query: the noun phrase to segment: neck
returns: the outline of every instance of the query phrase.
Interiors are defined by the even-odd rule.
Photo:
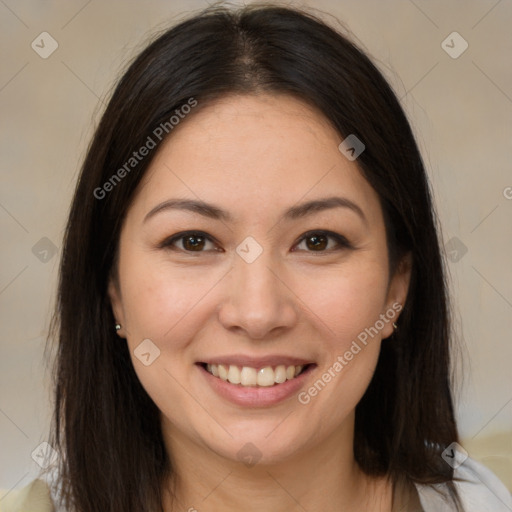
[[[164,490],[164,512],[190,511],[211,512],[220,510],[224,512],[239,511],[280,510],[292,512],[341,511],[360,512],[391,512],[392,491],[390,482],[384,478],[370,478],[361,471],[353,456],[353,429],[336,432],[322,443],[278,462],[270,463],[258,463],[250,467],[241,462],[228,459],[193,441],[167,423],[163,431],[168,453],[172,454],[171,461],[173,473]]]

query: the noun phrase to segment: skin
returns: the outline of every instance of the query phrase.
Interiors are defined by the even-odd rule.
[[[237,406],[216,394],[206,382],[195,363],[209,357],[231,354],[285,354],[304,358],[317,364],[301,391],[307,390],[343,354],[362,331],[372,325],[396,303],[404,304],[410,279],[410,259],[405,260],[393,277],[389,276],[385,227],[378,196],[359,171],[356,161],[348,161],[337,148],[342,138],[321,114],[293,97],[264,95],[231,96],[193,112],[175,128],[153,160],[129,209],[120,237],[120,254],[117,279],[108,285],[115,318],[122,326],[119,335],[127,341],[138,378],[161,412],[163,437],[176,475],[165,484],[165,512],[196,509],[202,512],[221,510],[391,511],[392,486],[388,479],[365,477],[353,457],[355,407],[363,395],[374,373],[382,341],[393,333],[391,320],[306,406],[298,402],[296,395],[273,406],[254,408]],[[234,222],[211,219],[189,211],[163,210],[143,222],[148,211],[169,198],[202,199],[230,212]],[[284,210],[299,203],[332,195],[343,196],[360,206],[366,222],[350,209],[337,207],[292,220],[279,220]],[[183,239],[175,241],[173,250],[160,244],[170,236],[186,230],[199,230],[214,238],[194,253]],[[333,238],[319,250],[301,237],[310,230],[328,230],[343,235],[353,247],[339,247]],[[132,352],[148,337],[160,349],[160,356],[147,367]],[[250,235],[264,250],[253,263],[248,263],[235,252],[238,245]],[[256,446],[262,458],[250,468],[238,459],[238,452],[248,441]],[[178,501],[171,503],[170,490],[175,491]]]

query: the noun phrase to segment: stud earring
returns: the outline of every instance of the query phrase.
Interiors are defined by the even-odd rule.
[[[116,322],[115,327],[116,332],[120,330],[121,328],[121,326],[118,322],[117,324]]]
[[[393,325],[393,329],[396,330],[398,329],[398,327],[396,323],[394,322],[391,324]]]

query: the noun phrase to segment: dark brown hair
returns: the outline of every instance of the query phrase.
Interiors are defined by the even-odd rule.
[[[356,409],[354,452],[358,464],[368,475],[390,475],[395,482],[404,477],[419,484],[447,483],[450,497],[459,506],[452,469],[441,457],[442,450],[459,439],[454,414],[450,377],[450,328],[447,287],[436,227],[437,222],[425,169],[411,128],[395,94],[373,62],[346,37],[310,13],[285,7],[253,5],[242,8],[211,7],[164,32],[136,57],[116,86],[87,152],[74,195],[64,238],[56,310],[51,330],[57,337],[54,372],[55,404],[50,444],[61,453],[59,472],[63,502],[70,512],[148,512],[162,509],[162,483],[173,471],[167,456],[160,428],[160,412],[137,379],[126,343],[120,343],[114,331],[114,320],[107,292],[108,280],[115,268],[120,229],[136,189],[163,140],[100,199],[97,192],[174,112],[194,97],[200,108],[225,95],[267,93],[292,95],[314,106],[332,123],[342,138],[354,133],[367,147],[356,161],[363,175],[379,195],[385,220],[391,276],[404,253],[412,254],[412,271],[408,296],[392,341],[383,344],[374,377]]]

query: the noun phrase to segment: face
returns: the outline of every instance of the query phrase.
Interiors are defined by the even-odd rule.
[[[342,139],[319,113],[290,96],[230,96],[192,114],[178,125],[154,158],[129,209],[120,237],[118,284],[110,283],[109,292],[116,320],[123,326],[118,335],[126,339],[138,378],[162,414],[164,431],[236,462],[252,450],[261,462],[274,462],[311,449],[353,428],[354,410],[373,376],[382,340],[391,335],[401,305],[405,301],[409,279],[408,269],[389,276],[385,228],[378,195],[362,176],[355,161],[350,161],[337,149]]]

